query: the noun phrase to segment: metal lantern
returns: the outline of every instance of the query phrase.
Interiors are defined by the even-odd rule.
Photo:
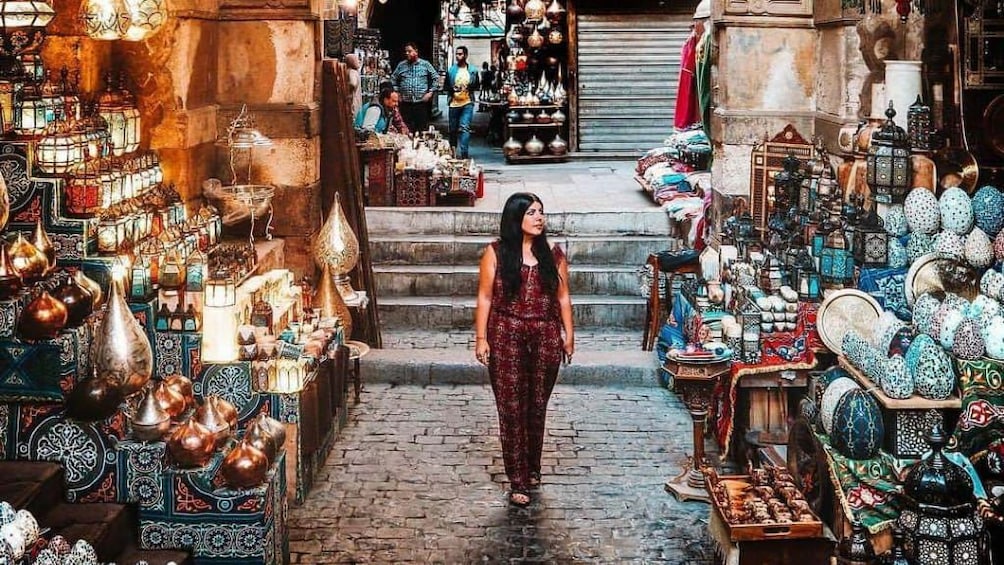
[[[130,25],[131,18],[128,8],[123,0],[84,0],[81,5],[80,16],[85,32],[90,38],[100,40],[116,40],[123,37]]]
[[[775,174],[774,178],[775,208],[782,208],[782,212],[786,210],[793,205],[799,202],[799,192],[802,182],[803,176],[799,170],[801,166],[801,162],[790,152],[787,157],[783,160],[783,170]]]
[[[236,305],[236,284],[233,278],[225,271],[217,271],[214,275],[205,281],[205,305],[211,307],[226,307]]]
[[[798,290],[799,299],[805,301],[818,301],[821,297],[821,278],[819,273],[813,268],[804,269],[799,271]]]
[[[773,292],[778,291],[784,283],[784,273],[782,265],[780,261],[775,255],[769,255],[761,269],[759,286],[766,291]]]
[[[51,71],[47,71],[44,79],[39,88],[42,101],[46,108],[46,118],[48,123],[58,120],[65,119],[64,110],[64,100],[62,86],[60,82],[54,79],[54,75]]]
[[[930,140],[932,129],[932,111],[930,106],[924,104],[919,94],[915,102],[910,107],[908,113],[908,134],[909,142],[914,152],[924,152],[932,150]]]
[[[205,282],[202,328],[212,328],[212,331],[202,331],[202,362],[221,363],[232,362],[238,358],[236,304],[236,282],[227,271],[218,271]]]
[[[77,81],[70,81],[70,70],[64,65],[60,71],[60,88],[62,92],[63,110],[63,115],[66,120],[79,120],[82,116],[82,105],[78,92]]]
[[[196,292],[200,292],[204,290],[207,266],[207,260],[206,255],[197,249],[188,258],[186,262],[186,290]]]
[[[911,466],[904,483],[904,499],[906,506],[897,519],[897,525],[903,530],[907,552],[919,565],[987,565],[991,562],[985,526],[979,514],[973,484],[966,470],[942,453],[947,440],[938,421],[927,438],[931,448],[930,455]]]
[[[161,288],[166,290],[177,291],[185,284],[185,278],[187,273],[185,265],[179,255],[178,249],[175,247],[170,250],[160,266],[159,283]]]
[[[93,218],[102,208],[102,184],[98,174],[97,163],[93,161],[86,161],[76,169],[65,185],[65,212],[68,216],[76,218]]]
[[[0,119],[2,119],[2,134],[10,133],[14,126],[15,96],[28,78],[23,73],[22,68],[9,58],[0,58]]]
[[[38,82],[44,80],[44,64],[41,56],[36,53],[25,53],[18,57],[22,71],[27,80]]]
[[[113,89],[111,82],[111,73],[106,76],[106,89],[99,98],[97,110],[101,117],[105,118],[111,138],[111,151],[113,155],[120,156],[135,151],[139,146],[140,117],[133,95],[124,89],[124,84],[120,81],[119,89]]]
[[[854,267],[854,259],[848,249],[848,244],[843,231],[838,228],[831,231],[826,237],[820,256],[820,272],[823,284],[828,288],[840,288],[851,283],[853,279]]]
[[[57,175],[66,174],[84,162],[84,148],[81,142],[82,136],[72,128],[70,124],[60,120],[48,124],[42,137],[36,145],[35,164],[39,169],[48,174]]]
[[[131,300],[143,302],[147,300],[153,295],[154,291],[152,283],[151,268],[149,260],[146,257],[140,256],[133,262],[130,274],[130,278],[131,282],[129,295]]]
[[[859,265],[869,267],[886,265],[888,258],[888,241],[889,235],[885,230],[882,222],[874,209],[853,229],[853,254],[855,262]]]
[[[910,145],[906,132],[893,122],[896,112],[891,101],[885,113],[887,120],[880,130],[873,134],[866,161],[866,182],[873,191],[875,202],[888,203],[903,201],[907,190],[911,188],[912,174]]]
[[[742,328],[742,361],[746,363],[759,363],[760,355],[761,319],[761,310],[748,291],[740,299],[740,305],[736,317]]]
[[[47,124],[47,109],[42,99],[38,86],[33,83],[28,83],[22,87],[15,97],[13,116],[14,132],[19,135],[28,136],[42,135]]]
[[[45,38],[45,26],[55,17],[55,11],[49,3],[41,0],[0,0],[0,48],[4,55],[19,56],[28,53],[37,53]]]
[[[105,255],[114,255],[118,252],[120,245],[127,239],[127,221],[124,217],[117,215],[117,211],[109,209],[107,213],[99,220],[97,231],[97,244],[99,253]]]
[[[160,30],[167,18],[167,9],[165,0],[126,0],[126,6],[130,15],[129,25],[123,38],[128,41],[143,41]]]

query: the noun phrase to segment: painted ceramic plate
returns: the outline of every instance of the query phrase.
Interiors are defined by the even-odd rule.
[[[370,352],[370,346],[364,342],[349,340],[343,344],[350,349],[350,359],[352,360],[361,358]]]
[[[868,294],[856,289],[842,289],[830,293],[821,304],[817,314],[817,330],[823,343],[832,351],[840,354],[844,335],[853,329],[861,336],[870,336],[877,325],[882,309],[876,300]]]
[[[732,354],[731,350],[726,349],[727,353],[717,356],[712,355],[702,356],[695,356],[671,352],[667,352],[667,358],[674,361],[687,364],[700,365],[720,363],[732,359]]]
[[[917,297],[927,292],[945,290],[938,267],[940,259],[937,253],[928,253],[915,260],[908,271],[904,281],[904,293],[908,304],[912,307]]]

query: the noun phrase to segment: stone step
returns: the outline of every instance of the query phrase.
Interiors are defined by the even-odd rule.
[[[477,294],[478,276],[478,267],[474,265],[453,266],[449,265],[374,265],[376,287],[379,297],[406,296],[473,296]],[[570,266],[569,281],[570,288],[579,293],[601,295],[638,295],[640,285],[636,267],[616,266],[574,265]]]
[[[16,509],[25,509],[32,513],[36,518],[61,502],[63,498],[63,482],[64,472],[61,464],[48,462],[20,461],[0,461],[0,500],[5,500]]]
[[[373,265],[396,264],[424,264],[477,265],[484,247],[495,239],[495,235],[397,235],[377,234],[370,237],[369,244]],[[561,245],[567,254],[570,264],[615,265],[643,265],[650,253],[666,249],[669,237],[662,235],[557,236],[549,237],[551,243]]]
[[[396,385],[455,385],[488,383],[488,369],[475,360],[472,350],[464,348],[443,349],[373,349],[361,364],[363,386],[369,382],[390,383]],[[576,351],[571,364],[562,367],[559,372],[559,382],[566,385],[640,387],[658,387],[658,358],[651,352],[632,350]]]
[[[366,212],[367,227],[371,237],[409,234],[480,235],[493,236],[498,233],[501,212],[482,211],[466,208],[441,210],[437,208],[424,209],[385,207],[367,207]],[[551,212],[547,213],[549,234],[582,236],[613,235],[641,235],[664,236],[669,233],[670,227],[668,216],[661,208],[654,207],[650,209],[619,211],[565,212]]]
[[[466,348],[472,351],[476,343],[472,326],[467,327],[444,330],[423,330],[419,329],[403,330],[385,330],[381,332],[383,347],[387,349],[403,349]],[[575,329],[575,346],[577,352],[592,351],[631,350],[640,349],[643,333],[643,328],[632,329],[620,328],[592,327],[577,325]]]
[[[101,563],[111,562],[126,547],[133,543],[138,521],[132,508],[126,505],[110,503],[61,503],[49,509],[45,515],[38,518],[39,526],[51,528],[53,533],[62,535],[68,540],[84,539],[93,546]]]
[[[133,565],[145,562],[151,565],[175,563],[177,565],[194,565],[194,560],[188,552],[183,550],[164,549],[158,550],[147,550],[141,549],[133,545],[121,551],[113,561],[118,565]]]
[[[411,328],[434,329],[467,328],[472,327],[475,307],[475,298],[472,294],[464,297],[436,296],[381,296],[379,302],[381,324],[388,329],[404,329]],[[639,296],[572,295],[573,315],[576,325],[599,327],[640,328],[644,324],[646,305],[646,300]]]

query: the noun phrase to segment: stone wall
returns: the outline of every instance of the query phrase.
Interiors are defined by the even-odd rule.
[[[174,182],[191,208],[197,207],[204,179],[217,177],[225,184],[232,183],[227,148],[217,141],[225,137],[228,124],[246,103],[261,131],[273,140],[273,146],[254,149],[251,181],[276,185],[274,234],[286,240],[287,266],[300,275],[313,267],[307,253],[311,236],[321,224],[319,189],[320,173],[319,4],[313,0],[169,0],[170,17],[160,32],[142,43],[94,41],[84,36],[77,17],[80,0],[54,0],[57,17],[52,21],[42,56],[48,68],[57,69],[64,65],[81,72],[81,89],[89,95],[103,90],[105,71],[126,72],[128,86],[136,96],[142,115],[143,147],[155,149],[161,156],[166,182]]]
[[[728,194],[744,195],[749,193],[750,157],[754,143],[781,131],[790,122],[807,139],[821,139],[830,151],[837,152],[841,130],[855,127],[860,118],[870,114],[871,83],[884,81],[884,59],[919,59],[922,42],[923,17],[913,13],[904,25],[896,16],[894,0],[882,0],[882,14],[863,17],[854,9],[841,8],[841,0],[712,0],[717,57],[711,131],[715,157],[712,173],[715,185]]]

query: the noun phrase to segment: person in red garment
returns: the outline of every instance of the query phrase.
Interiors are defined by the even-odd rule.
[[[702,122],[701,111],[698,96],[696,79],[697,61],[697,43],[703,35],[705,30],[705,22],[710,16],[710,0],[702,0],[695,11],[691,32],[684,44],[681,51],[681,62],[674,118],[674,127],[680,131]]]
[[[562,361],[570,364],[574,349],[574,334],[571,302],[568,284],[568,264],[562,249],[548,245],[543,206],[538,196],[528,193],[514,193],[506,202],[502,213],[499,239],[485,248],[480,264],[478,296],[475,318],[475,352],[478,360],[487,366],[499,416],[500,436],[505,470],[510,483],[509,503],[525,508],[530,502],[530,489],[540,484],[541,458],[547,406]]]

